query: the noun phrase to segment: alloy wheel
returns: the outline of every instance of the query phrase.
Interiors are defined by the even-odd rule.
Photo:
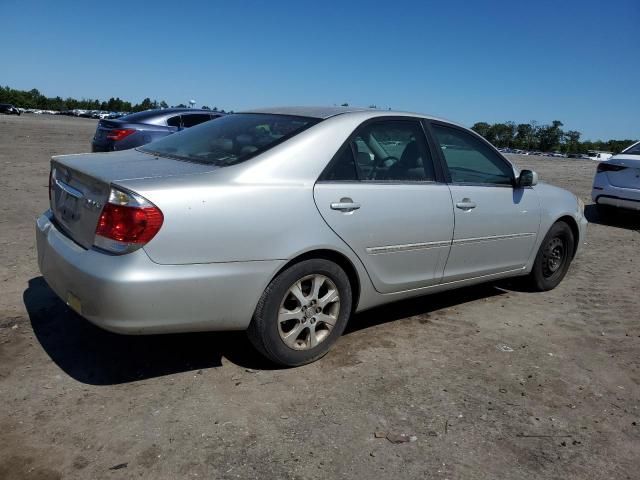
[[[314,348],[328,338],[337,321],[340,310],[340,299],[338,290],[334,282],[326,276],[319,274],[312,274],[302,278],[291,285],[285,294],[280,306],[278,316],[278,330],[280,337],[287,346],[295,350],[306,350]]]

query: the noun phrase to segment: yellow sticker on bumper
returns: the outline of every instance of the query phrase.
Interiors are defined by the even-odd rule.
[[[72,309],[79,314],[83,313],[82,312],[82,308],[80,299],[74,295],[70,292],[69,292],[67,296],[67,305]]]

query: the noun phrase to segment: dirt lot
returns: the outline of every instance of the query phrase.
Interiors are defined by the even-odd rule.
[[[639,479],[640,463],[640,254],[640,219],[627,216],[604,222],[587,206],[590,223],[586,245],[561,286],[550,293],[527,293],[490,285],[399,303],[356,316],[348,332],[325,359],[295,370],[276,370],[255,355],[242,334],[196,334],[130,338],[103,332],[72,313],[49,290],[37,271],[33,220],[46,208],[49,155],[87,151],[96,121],[86,119],[27,115],[0,118],[0,395],[0,479],[110,478],[296,478],[460,478],[469,479],[522,478]],[[514,160],[539,172],[540,178],[578,193],[588,205],[595,162],[524,157]],[[399,444],[375,437],[374,432],[409,434],[415,441]]]

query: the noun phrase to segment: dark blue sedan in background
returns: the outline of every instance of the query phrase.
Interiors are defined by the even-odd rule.
[[[225,114],[215,111],[184,108],[171,108],[150,110],[130,114],[117,119],[104,119],[99,121],[92,143],[92,152],[105,152],[129,149],[146,144],[180,130],[220,117]]]

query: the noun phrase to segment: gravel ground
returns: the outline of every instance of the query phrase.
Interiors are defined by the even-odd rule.
[[[88,119],[27,115],[0,118],[0,284],[0,479],[110,478],[290,478],[295,479],[360,478],[568,479],[637,478],[640,467],[640,383],[639,217],[626,214],[601,220],[588,203],[595,162],[519,156],[514,162],[538,170],[541,179],[572,190],[585,201],[590,224],[585,247],[562,284],[549,293],[526,293],[506,285],[486,285],[394,304],[358,315],[331,353],[319,362],[292,370],[274,369],[255,354],[241,333],[127,337],[101,331],[72,313],[49,290],[37,271],[33,222],[46,207],[49,155],[87,151],[96,122]],[[413,440],[395,445],[387,437]]]

